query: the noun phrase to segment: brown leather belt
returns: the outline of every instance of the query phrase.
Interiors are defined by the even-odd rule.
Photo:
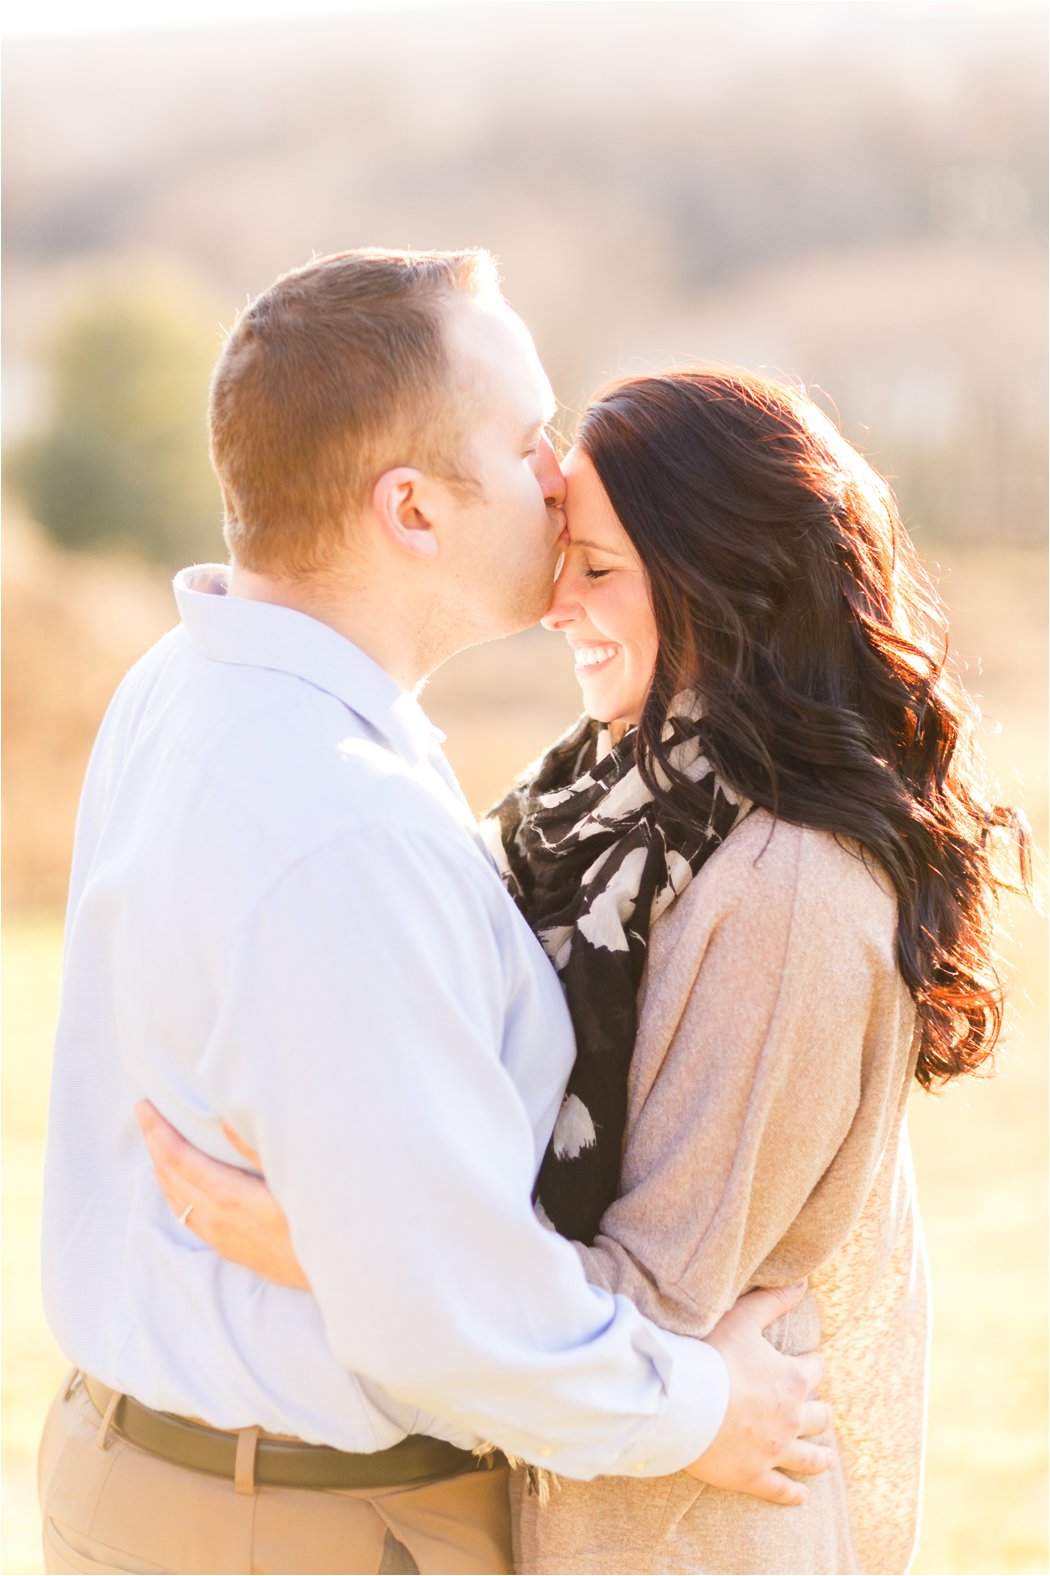
[[[373,1453],[356,1453],[260,1434],[255,1446],[254,1473],[255,1483],[295,1488],[340,1489],[369,1489],[411,1484],[462,1474],[488,1463],[450,1443],[422,1435],[410,1435],[392,1447]],[[145,1451],[180,1466],[219,1477],[234,1479],[239,1435],[148,1408],[125,1394],[116,1403],[110,1423],[116,1433]],[[88,1396],[102,1417],[106,1414],[117,1393],[87,1374],[81,1376]]]

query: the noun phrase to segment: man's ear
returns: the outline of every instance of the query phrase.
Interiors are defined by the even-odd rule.
[[[375,483],[372,496],[372,508],[387,538],[398,548],[416,558],[433,558],[439,551],[438,539],[434,528],[433,505],[437,500],[429,478],[416,468],[397,467],[383,473]]]

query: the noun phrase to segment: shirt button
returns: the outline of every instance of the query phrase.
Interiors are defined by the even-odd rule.
[[[634,1472],[641,1473],[645,1471],[648,1465],[647,1460],[641,1459],[631,1463],[630,1470]]]

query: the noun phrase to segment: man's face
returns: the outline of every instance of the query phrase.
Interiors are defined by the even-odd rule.
[[[448,347],[463,393],[461,467],[478,485],[477,493],[461,501],[444,543],[465,644],[508,634],[535,624],[548,607],[564,522],[565,483],[545,429],[555,407],[553,393],[526,328],[501,298],[457,296],[449,303],[447,325]]]

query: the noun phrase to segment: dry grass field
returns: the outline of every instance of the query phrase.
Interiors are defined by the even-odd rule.
[[[916,1572],[1033,1572],[1046,1570],[1046,1222],[1047,1001],[1045,929],[1030,907],[1009,904],[1005,950],[1013,984],[1013,1021],[996,1077],[952,1090],[942,1098],[914,1097],[912,1124],[935,1291],[936,1314],[924,1525]],[[59,980],[60,920],[10,918],[4,935],[3,1252],[4,1464],[3,1569],[12,1572],[40,1571],[33,1454],[44,1411],[65,1366],[42,1320],[38,1288],[40,1174],[51,1038]],[[1035,553],[986,551],[953,554],[943,588],[954,615],[956,642],[990,721],[1001,725],[988,748],[1005,793],[1024,799],[1042,845],[1046,846],[1045,562]],[[474,804],[481,808],[524,761],[574,715],[575,691],[559,642],[536,632],[464,655],[435,678],[424,700],[433,718],[449,732],[449,752]]]

